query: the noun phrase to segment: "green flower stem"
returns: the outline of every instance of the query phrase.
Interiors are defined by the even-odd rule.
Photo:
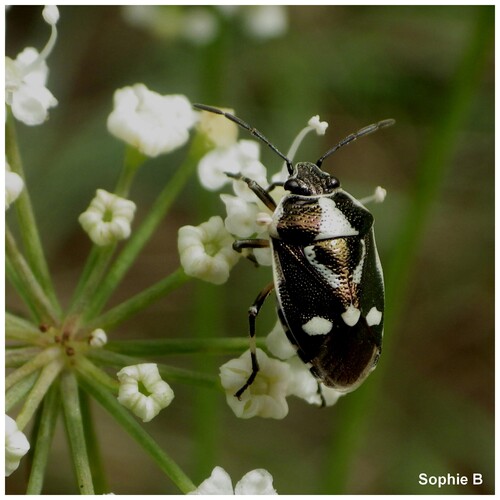
[[[16,210],[18,217],[20,230],[29,265],[44,291],[57,315],[61,313],[60,307],[55,292],[44,253],[28,191],[17,140],[14,121],[12,113],[7,113],[6,134],[6,154],[11,170],[21,176],[25,184],[24,188],[15,203]]]
[[[94,494],[94,490],[90,467],[85,440],[84,430],[80,405],[78,385],[75,374],[71,371],[66,371],[61,378],[60,394],[68,437],[79,490],[81,494]]]
[[[139,228],[133,232],[132,236],[123,249],[111,267],[106,277],[95,294],[86,314],[86,318],[94,318],[102,309],[113,292],[135,260],[137,256],[149,239],[194,171],[201,157],[210,149],[203,135],[197,134],[193,139],[188,155],[184,163],[175,173],[158,197],[151,210],[145,218]]]
[[[39,328],[29,321],[7,312],[5,314],[5,331],[6,339],[24,342],[35,343],[41,339],[41,333]]]
[[[146,161],[147,157],[136,148],[129,145],[127,145],[125,151],[124,165],[117,183],[115,190],[115,194],[121,197],[127,198],[129,194],[132,182],[140,166]]]
[[[32,389],[39,375],[39,371],[35,371],[15,384],[10,389],[6,391],[5,400],[5,412],[9,412],[13,408],[22,400],[26,397],[26,396]]]
[[[11,261],[7,257],[5,260],[5,271],[7,279],[11,283],[22,300],[28,308],[32,318],[34,318],[40,324],[40,317],[35,305],[31,297],[27,292],[22,281],[19,277],[13,266]]]
[[[127,319],[168,294],[185,283],[191,278],[185,274],[182,268],[178,268],[177,270],[157,283],[93,320],[88,326],[89,331],[97,328],[101,328],[106,331],[110,331]]]
[[[80,373],[81,386],[105,408],[113,417],[140,445],[153,459],[163,472],[173,481],[183,494],[194,490],[196,487],[189,478],[180,468],[158,445],[129,411],[119,404],[115,396],[92,378],[88,377],[83,373]]]
[[[58,314],[48,299],[47,295],[19,250],[12,234],[8,228],[5,229],[6,243],[6,257],[10,262],[18,277],[26,293],[35,307],[40,318],[44,321],[54,324],[57,322]]]
[[[79,394],[81,405],[82,418],[84,425],[85,440],[88,454],[95,492],[97,495],[109,492],[107,481],[105,475],[104,464],[102,459],[102,455],[100,451],[99,440],[96,430],[96,421],[92,412],[90,397],[85,391],[81,390]]]
[[[157,365],[162,378],[172,381],[205,387],[212,388],[218,387],[218,382],[215,376],[161,364]],[[113,366],[120,368],[145,362],[143,360],[133,357],[111,352],[104,349],[95,350],[88,353],[88,357],[107,366]]]
[[[111,341],[106,345],[106,349],[123,354],[131,355],[141,357],[173,355],[174,354],[191,354],[216,355],[239,354],[245,351],[249,348],[249,337],[228,337],[226,338],[196,338],[140,340]],[[265,338],[256,339],[257,347],[265,349]]]
[[[55,346],[47,348],[28,362],[10,374],[5,379],[5,389],[8,389],[21,380],[29,375],[33,372],[54,361],[61,355],[61,350],[59,346]]]
[[[42,351],[40,347],[31,347],[22,347],[10,348],[6,350],[5,355],[5,366],[9,368],[17,367],[27,362],[32,359]]]
[[[58,398],[60,389],[53,384],[44,399],[36,440],[33,447],[34,454],[26,493],[29,495],[40,495],[42,491],[46,468],[48,461],[49,452],[52,445],[52,441],[57,420],[59,408],[59,403]]]
[[[92,378],[95,382],[100,384],[105,387],[109,390],[114,394],[118,393],[119,384],[118,380],[112,378],[105,372],[93,364],[90,360],[85,357],[79,357],[77,364],[77,370],[88,378]]]
[[[55,379],[61,371],[64,365],[63,359],[56,359],[43,368],[35,384],[27,397],[24,405],[16,418],[16,422],[19,429],[23,430],[33,416],[38,407]]]
[[[407,299],[406,289],[408,285],[412,267],[422,234],[429,217],[433,202],[437,195],[451,159],[460,129],[465,119],[476,88],[482,76],[485,60],[489,56],[494,38],[494,8],[478,7],[478,16],[472,27],[472,32],[446,102],[438,115],[438,119],[418,170],[415,192],[403,222],[386,270],[387,308],[386,331],[389,335],[385,339],[383,359],[372,378],[362,387],[339,403],[341,415],[338,420],[342,422],[339,440],[332,442],[331,455],[326,462],[326,474],[325,491],[331,494],[340,494],[344,492],[353,460],[367,432],[371,413],[377,405],[386,370],[392,364],[388,360],[391,354],[392,345],[391,338]]]

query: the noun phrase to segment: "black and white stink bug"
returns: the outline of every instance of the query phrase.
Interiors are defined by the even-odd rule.
[[[381,352],[384,312],[384,286],[382,270],[375,243],[372,215],[362,203],[341,188],[339,180],[321,169],[322,162],[340,148],[363,136],[395,123],[391,118],[366,127],[346,137],[322,156],[316,163],[302,162],[294,164],[259,132],[235,116],[213,107],[196,104],[195,108],[222,115],[241,126],[268,146],[286,162],[289,176],[283,186],[287,193],[277,205],[269,193],[273,186],[266,190],[254,181],[238,174],[227,174],[231,177],[244,181],[255,194],[273,213],[269,229],[270,240],[264,239],[239,240],[234,243],[234,249],[271,247],[273,258],[273,281],[260,292],[249,311],[252,372],[246,383],[234,395],[239,398],[255,379],[259,369],[255,349],[255,319],[266,298],[272,290],[276,290],[278,315],[288,338],[318,381],[341,392],[349,392],[357,388],[375,367]]]

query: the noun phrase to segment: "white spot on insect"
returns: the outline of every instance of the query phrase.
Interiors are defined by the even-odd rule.
[[[343,320],[347,325],[352,327],[356,325],[360,317],[361,313],[361,311],[352,304],[351,304],[344,313],[340,314]]]
[[[331,331],[332,327],[332,322],[324,318],[317,316],[315,316],[303,325],[302,326],[303,331],[310,335],[326,335]]]
[[[332,288],[337,288],[341,285],[340,276],[334,272],[326,266],[318,262],[316,258],[315,249],[314,245],[304,247],[304,253],[309,262],[328,283]]]
[[[364,240],[360,240],[361,246],[361,257],[359,262],[353,272],[353,282],[357,284],[361,283],[363,267],[366,255],[366,245]]]
[[[366,319],[368,326],[379,325],[381,321],[382,317],[382,312],[378,311],[376,307],[372,307],[366,316]]]
[[[331,238],[335,238],[347,236],[354,236],[360,234],[357,230],[353,228],[344,213],[336,207],[334,200],[329,197],[318,197],[318,203],[321,208],[321,215],[319,228],[315,240],[319,240]]]

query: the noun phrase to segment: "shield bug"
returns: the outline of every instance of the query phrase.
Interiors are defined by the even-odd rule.
[[[239,398],[253,382],[259,370],[255,349],[255,320],[265,300],[272,291],[276,291],[278,317],[290,342],[295,346],[298,355],[318,381],[341,392],[349,392],[357,388],[376,366],[381,352],[384,317],[384,286],[382,269],[376,248],[372,215],[363,203],[342,189],[338,179],[321,169],[323,161],[341,148],[359,138],[393,124],[394,120],[388,119],[365,127],[346,137],[329,150],[314,163],[300,162],[294,164],[257,130],[235,116],[211,106],[196,104],[195,108],[222,115],[247,130],[270,148],[285,161],[289,175],[283,186],[287,193],[277,205],[269,193],[273,185],[266,189],[253,180],[238,174],[226,174],[243,181],[273,213],[269,229],[270,239],[251,239],[234,241],[234,250],[270,247],[272,252],[273,281],[260,292],[249,310],[249,325],[252,371],[247,381],[234,395]]]

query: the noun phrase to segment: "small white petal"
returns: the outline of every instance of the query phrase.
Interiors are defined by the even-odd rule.
[[[48,5],[44,7],[42,14],[45,21],[46,22],[50,25],[54,25],[58,22],[59,18],[59,11],[56,5]]]
[[[213,470],[210,477],[203,481],[196,490],[195,490],[188,494],[205,495],[233,495],[234,492],[231,479],[228,473],[221,467],[217,466]]]
[[[235,495],[276,495],[277,493],[273,486],[273,477],[266,469],[256,469],[245,474],[235,487]]]
[[[329,124],[325,121],[320,122],[319,115],[315,115],[308,121],[308,125],[314,129],[318,135],[325,135],[326,130]]]
[[[5,477],[9,476],[19,467],[20,461],[25,454],[29,451],[30,445],[26,437],[18,428],[14,419],[7,415],[5,415]]]
[[[200,111],[200,117],[198,126],[198,130],[202,133],[214,144],[215,148],[228,148],[232,146],[236,143],[238,134],[238,128],[237,124],[220,115],[206,111]],[[220,108],[224,111],[231,113],[233,113],[233,109],[228,109]]]
[[[256,204],[247,202],[241,198],[229,195],[223,194],[219,196],[226,206],[227,216],[224,222],[227,230],[232,234],[240,238],[248,238],[254,234],[262,231],[262,226],[257,225],[257,216],[259,212],[259,208]]]
[[[266,345],[270,352],[275,356],[283,360],[289,359],[293,356],[296,356],[296,350],[288,339],[281,323],[278,319],[273,328],[266,338]]]
[[[260,348],[256,352],[260,370],[251,386],[246,389],[239,400],[234,395],[246,382],[252,370],[250,351],[246,351],[238,358],[231,360],[220,367],[220,376],[222,385],[225,389],[227,402],[237,417],[246,419],[256,416],[279,419],[284,418],[288,412],[288,407],[286,396],[291,375],[289,366],[284,362],[268,357]]]
[[[5,209],[7,210],[12,203],[16,200],[22,191],[24,186],[23,179],[16,173],[11,171],[6,161],[5,182]]]

